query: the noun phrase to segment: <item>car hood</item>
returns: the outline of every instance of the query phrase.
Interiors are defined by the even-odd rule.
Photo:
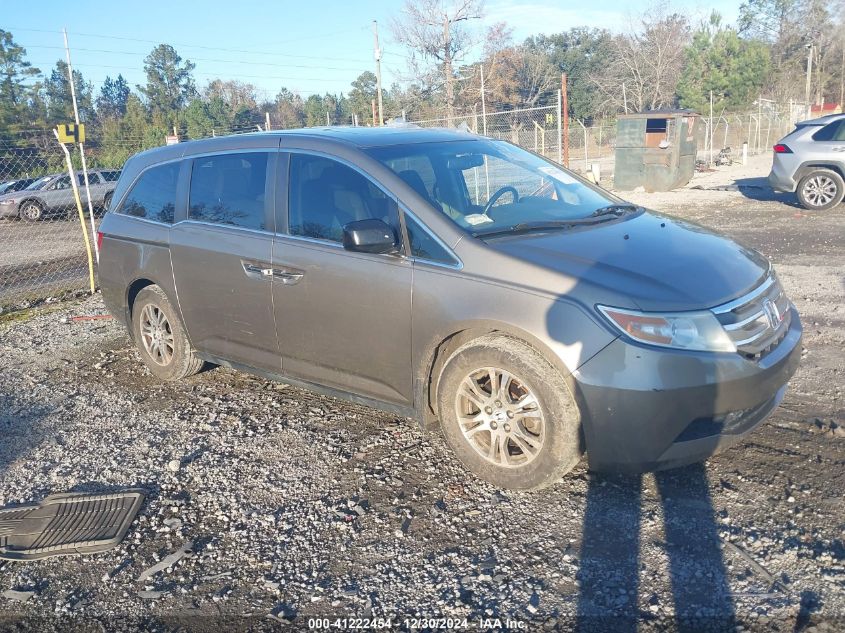
[[[527,234],[490,240],[486,245],[500,252],[574,279],[575,285],[570,294],[584,302],[605,301],[619,306],[629,302],[646,311],[679,311],[709,308],[729,301],[749,291],[763,280],[770,266],[767,259],[755,251],[697,225],[646,211],[636,216],[592,226],[552,232]]]

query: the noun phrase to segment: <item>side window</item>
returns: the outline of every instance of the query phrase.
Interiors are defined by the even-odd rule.
[[[99,173],[105,182],[115,182],[119,179],[121,171],[109,170],[111,171],[103,171]]]
[[[453,265],[457,263],[444,247],[426,230],[422,226],[417,220],[406,213],[404,216],[405,223],[412,256],[418,258],[440,263]]]
[[[89,185],[100,185],[100,180],[99,175],[95,172],[88,172],[88,179]],[[85,181],[84,174],[79,174],[78,178],[80,186],[84,187]]]
[[[840,119],[842,120],[835,121],[825,126],[813,134],[813,140],[818,141],[845,141],[845,119]]]
[[[289,184],[289,231],[291,235],[310,237],[338,242],[342,241],[343,227],[349,222],[366,219],[379,219],[390,225],[398,235],[398,210],[396,202],[368,179],[355,170],[332,159],[304,154],[292,153],[290,162]]]
[[[130,216],[168,223],[173,223],[179,167],[178,161],[150,168],[141,175],[125,198],[119,212]]]
[[[266,152],[224,154],[194,159],[191,177],[188,219],[258,230],[267,230],[265,208],[265,190],[268,156]]]
[[[62,176],[55,181],[48,189],[56,190],[69,189],[71,186],[70,176]]]

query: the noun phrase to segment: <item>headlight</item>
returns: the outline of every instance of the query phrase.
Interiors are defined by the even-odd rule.
[[[637,341],[657,346],[689,350],[735,352],[736,347],[714,315],[710,311],[670,313],[648,313],[604,306],[597,306],[610,323],[622,332]]]

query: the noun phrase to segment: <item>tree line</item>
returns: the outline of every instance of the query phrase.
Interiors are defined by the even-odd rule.
[[[404,114],[410,120],[442,117],[446,115],[547,105],[556,102],[561,73],[568,73],[568,114],[587,123],[618,114],[676,106],[708,113],[712,94],[716,113],[743,110],[761,97],[780,102],[805,99],[807,63],[811,59],[810,99],[817,103],[843,100],[845,89],[845,0],[747,0],[741,5],[737,25],[726,24],[717,13],[694,25],[687,16],[661,4],[647,11],[624,32],[614,33],[606,29],[576,27],[515,42],[512,29],[500,22],[482,30],[483,0],[407,0],[390,23],[394,43],[401,47],[408,71],[383,92],[386,119]],[[198,89],[193,73],[195,65],[167,44],[159,44],[143,60],[146,82],[132,88],[123,76],[107,77],[98,90],[75,69],[73,80],[81,120],[98,131],[91,139],[94,165],[119,166],[135,151],[160,145],[174,129],[184,139],[263,128],[268,115],[273,129],[333,124],[373,124],[372,102],[376,97],[376,75],[369,70],[359,73],[346,92],[303,95],[283,86],[270,100],[250,82],[219,78]],[[0,29],[0,139],[11,139],[33,130],[43,131],[74,118],[66,63],[60,60],[46,73],[32,66],[11,32]],[[468,56],[478,42],[483,42],[480,58],[469,63]]]

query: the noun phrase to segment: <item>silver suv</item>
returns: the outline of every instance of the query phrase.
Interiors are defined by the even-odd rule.
[[[774,157],[769,182],[776,191],[796,193],[800,203],[808,210],[828,210],[840,204],[845,196],[845,114],[835,114],[797,123],[797,128],[774,145]]]
[[[137,154],[127,162],[100,230],[100,281],[106,306],[127,328],[150,372],[163,380],[185,379],[207,363],[232,367],[383,408],[441,430],[446,441],[470,471],[503,488],[535,488],[550,484],[574,466],[586,449],[591,468],[636,471],[674,466],[703,459],[745,436],[777,407],[801,356],[801,323],[765,257],[703,228],[630,205],[547,160],[511,144],[449,130],[332,128],[242,135],[182,143]]]
[[[76,217],[75,201],[70,176],[66,173],[45,176],[36,179],[24,189],[0,195],[0,218],[18,218],[29,221],[36,221],[48,216],[59,215],[72,219]],[[120,170],[88,170],[88,176],[92,205],[95,209],[104,212],[110,204],[113,193],[120,175]],[[76,176],[83,207],[87,204],[83,171],[77,171]]]

